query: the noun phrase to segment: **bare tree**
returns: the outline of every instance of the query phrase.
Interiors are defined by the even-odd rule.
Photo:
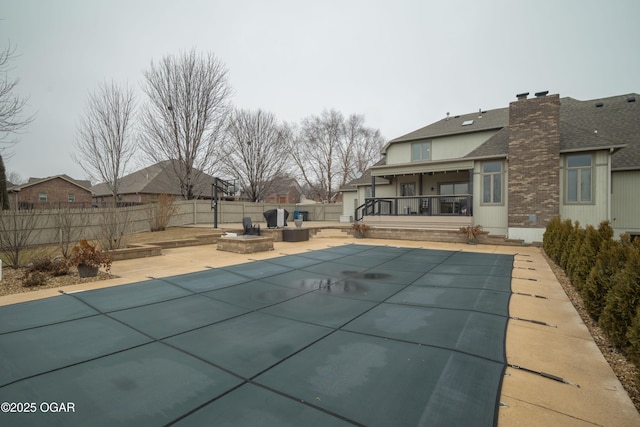
[[[115,82],[101,84],[98,89],[90,95],[86,111],[78,126],[75,146],[78,152],[72,156],[93,180],[104,182],[112,193],[114,205],[117,201],[121,177],[125,174],[128,164],[135,152],[135,147],[133,137],[133,126],[135,103],[135,97],[132,89],[128,87],[121,88]]]
[[[8,172],[6,175],[6,179],[15,185],[19,185],[25,183],[26,183],[26,181],[19,173],[15,172]]]
[[[364,117],[359,115],[351,115],[346,121],[341,113],[335,110],[325,111],[319,116],[311,116],[303,120],[299,135],[290,141],[290,151],[306,184],[311,187],[316,197],[331,202],[337,193],[338,188],[361,173],[373,164],[380,156],[379,152],[383,141],[379,131],[364,127]]]
[[[132,225],[130,221],[130,208],[113,208],[100,209],[100,224],[96,239],[102,249],[109,250],[118,249],[126,247],[126,241],[130,232]]]
[[[264,200],[271,190],[274,178],[283,174],[288,166],[287,128],[279,124],[274,114],[260,110],[254,111],[242,110],[236,110],[232,113],[227,130],[225,145],[225,155],[222,161],[227,176],[239,177],[242,192],[252,201]]]
[[[19,80],[18,79],[10,80],[8,76],[9,66],[10,61],[15,57],[15,50],[17,49],[10,44],[0,52],[0,165],[2,165],[2,173],[0,177],[0,208],[5,210],[9,208],[6,187],[6,180],[4,164],[2,156],[2,151],[8,146],[16,142],[11,136],[19,132],[25,127],[33,121],[35,116],[30,116],[23,118],[24,109],[28,99],[19,96],[14,93]]]
[[[54,224],[58,230],[59,248],[64,258],[68,258],[71,253],[71,246],[80,240],[86,231],[86,227],[90,224],[90,218],[89,211],[65,208],[49,212],[53,218]]]
[[[340,146],[339,150],[341,162],[341,168],[343,172],[340,186],[344,186],[348,182],[360,176],[380,159],[380,152],[385,142],[378,129],[367,128],[364,124],[365,119],[363,115],[352,114],[345,122],[343,143]]]
[[[174,205],[175,199],[174,195],[160,194],[155,202],[147,204],[147,216],[151,232],[160,231],[164,231],[168,225],[171,219],[178,211],[178,206]]]
[[[40,251],[28,250],[26,249],[33,245],[45,227],[48,217],[40,212],[33,210],[20,210],[14,209],[9,211],[0,211],[0,253],[5,261],[12,267],[17,267],[29,261],[31,257],[37,257],[42,251],[42,246]]]
[[[3,159],[0,154],[0,210],[5,210],[9,209],[9,199],[7,189],[7,181],[5,168]]]
[[[16,48],[9,45],[0,52],[0,143],[5,144],[10,144],[15,143],[15,140],[11,139],[11,135],[17,133],[33,121],[35,117],[34,115],[23,118],[25,108],[28,98],[24,98],[15,94],[15,89],[19,82],[19,79],[9,79],[8,74],[9,68],[9,64],[15,57]]]
[[[144,131],[140,139],[140,147],[152,161],[175,160],[172,164],[180,185],[182,196],[188,200],[197,196],[194,192],[194,184],[200,181],[200,175],[204,172],[211,172],[220,154],[220,145],[229,111],[229,101],[232,91],[227,81],[227,69],[213,54],[199,55],[194,50],[176,56],[166,56],[157,64],[152,62],[145,74],[146,83],[144,89],[148,97],[141,123]]]

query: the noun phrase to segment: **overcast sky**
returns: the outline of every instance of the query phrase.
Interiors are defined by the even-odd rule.
[[[345,114],[364,114],[367,126],[379,129],[390,140],[450,115],[506,107],[518,93],[545,91],[584,100],[640,91],[640,0],[463,0],[459,1],[403,0],[313,0],[180,0],[0,0],[0,39],[3,49],[11,41],[20,56],[13,61],[9,78],[19,78],[18,94],[29,97],[27,112],[38,116],[12,149],[13,156],[5,160],[7,170],[26,178],[67,174],[79,180],[87,176],[71,158],[77,124],[86,107],[88,96],[104,80],[139,86],[151,61],[192,49],[215,54],[228,68],[235,107],[272,111],[282,121],[295,122],[333,107]]]

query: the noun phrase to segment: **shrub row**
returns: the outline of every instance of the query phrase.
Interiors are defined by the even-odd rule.
[[[613,239],[613,230],[608,221],[602,222],[597,229],[590,225],[583,229],[579,223],[557,217],[548,223],[543,240],[543,248],[546,254],[563,269],[584,300],[585,306],[592,318],[597,321],[610,340],[628,356],[636,365],[640,367],[640,238],[632,242],[627,234],[621,235],[619,240]]]

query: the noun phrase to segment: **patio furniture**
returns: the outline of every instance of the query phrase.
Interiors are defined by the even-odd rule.
[[[292,242],[309,241],[309,228],[285,228],[282,233],[282,241],[287,242]]]
[[[250,217],[243,217],[242,224],[243,222],[244,235],[252,235],[259,236],[260,234],[260,226],[258,225],[255,226],[253,225]]]

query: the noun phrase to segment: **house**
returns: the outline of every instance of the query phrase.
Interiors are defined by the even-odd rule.
[[[64,174],[44,178],[29,178],[28,182],[24,184],[8,186],[7,190],[11,209],[52,209],[67,208],[71,207],[76,208],[90,208],[93,202],[90,180],[76,180]]]
[[[446,118],[390,141],[383,149],[384,162],[370,168],[368,182],[360,179],[343,188],[345,214],[371,224],[426,228],[456,228],[467,225],[480,225],[490,233],[529,242],[541,242],[547,222],[556,216],[596,226],[603,220],[610,220],[616,233],[640,233],[640,97],[636,93],[586,101],[540,92],[530,98],[528,93],[519,94],[507,107]]]
[[[302,190],[296,178],[281,176],[279,176],[273,179],[270,192],[265,198],[265,202],[268,203],[295,204],[301,202]]]
[[[180,166],[176,160],[166,160],[134,172],[121,178],[118,193],[118,203],[123,204],[141,204],[156,201],[159,195],[163,194],[174,195],[178,199],[182,199],[182,191],[179,174]],[[196,199],[211,199],[212,185],[215,178],[199,170],[195,170],[193,174],[193,182],[189,183],[192,187]],[[111,190],[106,183],[100,183],[92,188],[95,195],[95,200],[97,204],[111,203],[113,198]]]

